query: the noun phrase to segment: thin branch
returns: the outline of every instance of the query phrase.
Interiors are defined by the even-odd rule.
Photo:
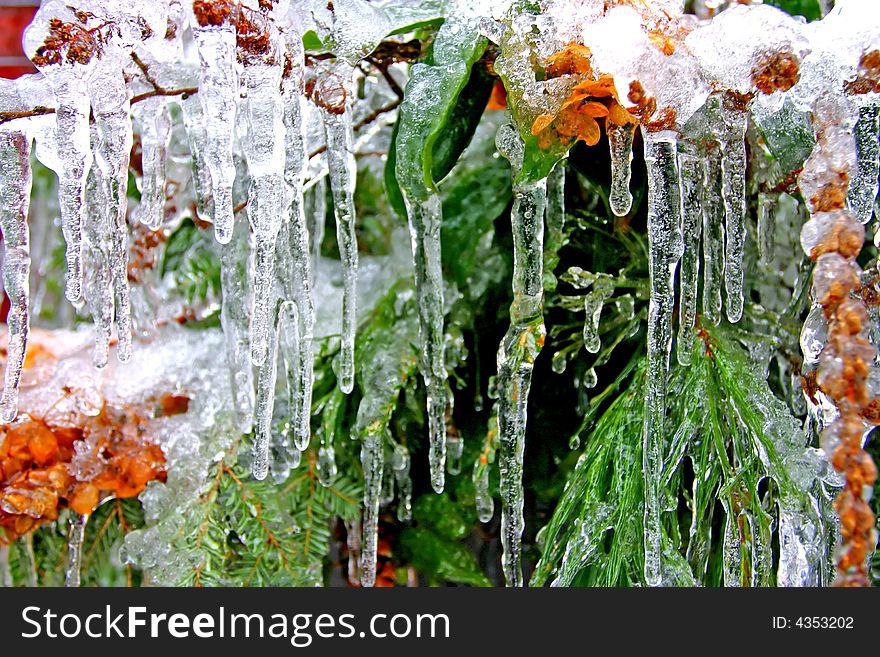
[[[37,106],[31,110],[21,111],[14,111],[0,112],[0,124],[21,118],[25,118],[55,113],[55,109],[42,106]]]
[[[130,102],[132,104],[139,102],[151,97],[164,96],[189,95],[198,93],[198,87],[190,87],[179,89],[166,89],[159,83],[151,73],[146,63],[141,60],[137,53],[131,51],[130,55],[132,59],[142,72],[146,80],[153,88],[152,90],[133,96]]]

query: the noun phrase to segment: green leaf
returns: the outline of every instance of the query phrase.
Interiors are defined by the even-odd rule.
[[[480,570],[474,554],[462,543],[448,540],[423,527],[406,528],[400,535],[399,544],[402,557],[433,580],[443,580],[460,584],[487,587],[492,585]]]
[[[819,20],[822,16],[822,9],[819,0],[766,0],[766,3],[777,7],[789,14],[795,16],[803,16],[809,21]]]
[[[471,140],[488,102],[494,83],[494,79],[480,62],[475,62],[471,68],[470,76],[465,86],[459,94],[457,100],[434,145],[432,156],[432,180],[439,182],[448,175]]]
[[[325,49],[323,41],[314,30],[308,30],[303,35],[303,46],[306,51],[319,51]]]
[[[394,179],[386,178],[392,188],[395,181],[407,194],[423,199],[436,190],[435,167],[435,150],[439,157],[436,171],[445,175],[469,141],[479,117],[474,99],[462,99],[467,104],[456,112],[459,99],[470,78],[473,66],[485,50],[487,43],[475,28],[456,22],[447,21],[441,27],[433,44],[430,63],[419,63],[412,67],[399,112],[395,144]],[[450,142],[437,147],[441,138]],[[455,118],[457,124],[451,127],[449,122]]]
[[[808,115],[794,107],[791,102],[786,101],[778,112],[768,113],[753,110],[752,116],[757,127],[764,138],[764,142],[771,158],[778,162],[783,177],[801,168],[804,162],[811,152],[815,143],[815,134]]]

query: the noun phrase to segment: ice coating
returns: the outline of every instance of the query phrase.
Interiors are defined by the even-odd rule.
[[[8,424],[17,416],[19,387],[29,331],[29,286],[30,260],[28,214],[32,178],[30,165],[31,139],[25,133],[15,130],[0,130],[0,229],[3,235],[3,288],[10,301],[10,308],[7,317],[7,356],[0,407],[0,421]]]
[[[690,364],[694,344],[698,283],[700,265],[699,250],[703,219],[704,160],[698,155],[682,150],[679,155],[681,182],[682,224],[681,228],[684,244],[680,268],[679,324],[676,351],[678,362],[683,365]]]
[[[677,136],[669,131],[656,132],[643,131],[648,180],[648,222],[649,262],[651,293],[648,318],[648,351],[643,450],[643,461],[645,484],[644,538],[645,550],[645,579],[648,585],[657,586],[663,583],[659,493],[658,489],[666,438],[663,430],[671,343],[671,321],[674,302],[674,278],[681,250],[681,221],[680,174],[677,156]]]
[[[543,319],[543,221],[547,198],[547,180],[543,179],[535,183],[514,183],[514,200],[511,216],[514,245],[513,299],[510,309],[511,324],[499,347],[497,358],[499,399],[498,404],[499,468],[501,479],[502,520],[501,529],[503,552],[502,563],[507,586],[522,586],[521,538],[524,527],[522,475],[528,398],[534,361],[543,345],[545,331]],[[523,145],[517,130],[512,124],[504,124],[498,131],[496,142],[499,152],[510,161],[515,181],[522,162]]]
[[[357,309],[356,291],[358,271],[358,260],[354,196],[357,166],[353,151],[352,124],[350,102],[350,90],[346,90],[344,81],[351,79],[353,67],[340,62],[329,78],[329,87],[323,94],[325,105],[321,110],[327,145],[327,158],[339,249],[343,263],[344,281],[339,386],[345,393],[351,392],[354,385],[354,349]]]
[[[89,3],[100,18],[85,26],[96,31],[103,16],[116,22],[119,34],[108,34],[103,54],[84,61],[42,62],[37,78],[53,97],[29,104],[50,109],[47,115],[3,125],[3,139],[36,137],[35,152],[60,175],[62,222],[68,250],[68,297],[85,301],[96,325],[95,365],[107,367],[115,327],[119,360],[131,358],[128,268],[127,181],[132,111],[141,121],[144,154],[141,203],[134,214],[153,228],[164,222],[165,167],[168,156],[168,102],[180,104],[191,149],[197,217],[213,219],[221,247],[222,316],[240,431],[248,431],[253,420],[253,364],[264,364],[275,340],[284,361],[293,416],[289,464],[308,443],[314,313],[311,285],[332,296],[337,289],[320,278],[337,266],[314,254],[324,220],[320,202],[307,220],[303,194],[306,155],[301,110],[303,60],[298,27],[313,20],[325,42],[342,60],[328,77],[350,81],[354,65],[388,34],[391,12],[359,0],[311,5],[312,17],[283,2],[252,18],[282,44],[275,62],[241,60],[237,3],[216,3],[229,11],[218,24],[204,19],[199,2]],[[664,213],[675,213],[669,165],[672,137],[688,138],[686,123],[710,94],[737,102],[724,108],[724,126],[698,154],[680,152],[682,239],[659,245],[667,230],[651,233],[654,313],[649,323],[649,352],[655,365],[663,359],[669,286],[660,282],[663,262],[672,267],[682,253],[678,356],[683,363],[696,314],[700,229],[703,237],[703,322],[719,322],[725,282],[728,320],[737,321],[743,312],[743,257],[747,236],[745,137],[751,103],[760,101],[775,112],[785,97],[820,116],[835,114],[835,121],[816,126],[821,137],[798,182],[813,214],[801,233],[805,252],[820,259],[814,292],[818,300],[835,294],[835,285],[858,271],[844,261],[860,248],[864,233],[837,207],[833,217],[821,205],[822,193],[838,170],[849,172],[848,209],[861,225],[871,219],[877,192],[877,93],[842,93],[865,76],[859,59],[877,45],[878,15],[870,0],[841,0],[825,19],[806,24],[770,6],[735,6],[702,23],[683,16],[678,2],[619,5],[587,1],[543,3],[543,14],[516,17],[523,41],[538,33],[527,65],[510,74],[512,47],[506,47],[498,66],[539,111],[559,104],[571,81],[535,80],[536,66],[569,41],[582,42],[591,49],[594,74],[611,74],[620,103],[631,108],[631,82],[638,80],[658,107],[642,124],[666,121],[647,130],[654,228],[674,223]],[[413,238],[424,314],[431,467],[435,488],[442,486],[447,392],[443,359],[443,281],[439,266],[440,198],[409,199]],[[325,112],[328,163],[338,221],[345,285],[339,382],[344,391],[354,387],[357,304],[368,307],[355,276],[357,258],[353,193],[356,169],[350,111],[357,98],[347,87],[343,113]],[[5,173],[19,165],[3,158],[4,197],[15,197],[3,210],[6,291],[13,298],[3,415],[14,414],[15,362],[24,358],[27,321],[26,226],[21,226],[22,175]],[[515,344],[499,351],[499,362],[509,368],[502,400],[502,466],[505,471],[507,571],[516,570],[517,432],[522,432],[528,367],[513,371]],[[633,201],[628,188],[634,122],[621,126],[606,124],[611,154],[611,210],[626,215]],[[517,188],[518,268],[533,276],[536,227],[527,213],[540,204],[541,184]],[[801,334],[806,365],[819,365],[829,329],[817,300]],[[242,215],[233,223],[233,153],[242,147],[252,188],[247,198],[253,243]],[[589,351],[598,350],[604,294],[596,288],[588,294],[583,339]],[[129,49],[142,55],[166,90],[200,76],[198,91],[164,96],[130,64]],[[269,445],[279,445],[272,433],[268,394],[278,372],[261,367],[258,424]],[[44,39],[47,16],[74,20],[64,2],[45,2],[28,41],[30,55]],[[193,31],[202,66],[183,55],[185,72],[171,70],[184,37],[167,37],[173,25]],[[763,199],[758,236],[763,258],[772,242],[772,201]],[[531,311],[534,299],[522,276],[514,280],[516,313]],[[477,475],[481,519],[492,516],[486,468]],[[331,444],[320,451],[322,481],[331,479],[335,463]],[[236,106],[245,114],[248,138],[234,142]],[[290,318],[279,335],[271,318],[281,299]],[[485,7],[467,6],[468,15],[502,17],[506,7]],[[540,330],[527,321],[520,332],[540,348]],[[842,100],[834,113],[815,101],[825,93]],[[787,517],[784,536],[797,535],[793,510]],[[320,275],[312,272],[311,259],[326,266]],[[245,2],[248,11],[260,13],[260,2]],[[705,161],[705,179],[691,167]],[[548,234],[559,227],[547,212]],[[333,332],[325,321],[317,330],[322,336]],[[553,201],[559,188],[555,178],[549,182]],[[782,80],[793,64],[800,75]],[[649,399],[649,411],[656,410],[660,395]],[[312,178],[316,199],[323,182]],[[4,95],[2,103],[23,110]],[[145,37],[142,17],[153,33]],[[407,479],[395,479],[402,492]],[[409,97],[418,106],[417,88]],[[595,369],[584,380],[595,381]]]
[[[139,117],[142,155],[142,169],[141,200],[139,208],[139,220],[152,230],[157,230],[162,224],[165,218],[165,204],[166,162],[168,155],[168,145],[171,133],[171,121],[166,99],[162,97],[155,97],[138,104],[136,115]]]
[[[197,12],[192,18],[191,26],[198,50],[200,62],[199,98],[205,120],[205,139],[204,156],[211,178],[214,209],[213,219],[216,240],[225,245],[231,240],[234,219],[233,214],[232,187],[235,176],[235,168],[233,162],[233,129],[236,112],[236,97],[238,93],[238,74],[236,64],[236,39],[234,5],[230,3],[224,6],[227,12],[213,23]],[[202,4],[195,2],[193,8]]]

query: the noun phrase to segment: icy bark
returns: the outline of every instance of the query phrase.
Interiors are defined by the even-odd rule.
[[[643,462],[645,493],[644,532],[645,560],[645,578],[648,585],[655,586],[664,583],[661,563],[662,541],[660,518],[661,505],[660,480],[666,443],[664,422],[671,341],[671,321],[674,304],[674,283],[675,271],[681,251],[680,219],[681,215],[680,178],[677,157],[677,135],[671,131],[651,132],[643,129],[648,182],[648,226],[650,293],[647,336],[647,374],[643,446]]]
[[[232,187],[235,176],[235,168],[233,162],[233,142],[238,86],[236,59],[236,36],[234,23],[229,18],[221,24],[201,26],[194,22],[192,26],[200,61],[200,77],[198,98],[201,103],[205,122],[204,158],[210,172],[214,207],[214,228],[217,241],[225,245],[232,239],[233,217]]]
[[[499,467],[501,478],[502,517],[501,532],[503,551],[502,565],[508,586],[522,586],[521,551],[521,537],[524,526],[522,475],[528,398],[534,361],[543,345],[545,331],[543,317],[543,221],[547,197],[547,180],[534,182],[514,183],[514,199],[511,215],[514,248],[513,299],[510,309],[511,324],[500,345],[497,357],[498,420],[499,424]],[[517,130],[508,124],[499,129],[496,141],[499,152],[511,161],[515,181],[522,161],[523,146]]]
[[[7,317],[7,355],[2,395],[0,399],[0,421],[7,423],[12,422],[17,414],[19,384],[26,351],[29,327],[29,317],[28,313],[30,260],[28,216],[32,178],[30,164],[31,138],[22,131],[0,131],[0,227],[3,237],[3,287],[11,303]]]

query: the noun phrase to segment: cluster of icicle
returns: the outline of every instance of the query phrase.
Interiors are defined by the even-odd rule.
[[[863,108],[857,163],[853,162],[850,192],[852,209],[867,221],[871,217],[877,190],[877,87],[854,85],[880,43],[880,16],[869,0],[841,0],[827,17],[810,25],[771,6],[737,5],[705,21],[682,13],[681,3],[672,0],[647,3],[546,2],[540,15],[521,14],[514,18],[512,33],[491,26],[485,33],[499,44],[501,52],[496,66],[533,119],[542,114],[556,115],[572,84],[562,79],[536,80],[532,60],[545,60],[573,41],[589,47],[594,75],[612,75],[619,98],[637,102],[633,89],[655,100],[657,112],[641,122],[648,182],[648,222],[650,289],[647,342],[648,355],[643,452],[645,484],[645,580],[650,585],[664,584],[660,515],[663,509],[659,488],[667,439],[664,429],[676,272],[679,279],[679,327],[677,356],[683,366],[690,362],[695,334],[698,282],[702,260],[702,322],[717,323],[725,306],[728,321],[738,322],[743,312],[744,256],[748,221],[746,192],[747,132],[750,114],[773,115],[789,103],[799,111],[813,111],[817,127],[823,124],[817,115],[829,109],[816,101],[827,96],[850,110],[837,130],[851,134]],[[521,464],[526,402],[520,395],[528,391],[529,362],[512,361],[520,369],[502,393],[499,408],[502,484],[502,534],[508,583],[520,583],[519,534],[522,528]],[[611,209],[617,215],[627,215],[632,204],[629,182],[634,123],[608,130],[612,164]],[[540,224],[528,244],[515,242],[515,263],[532,264],[515,269],[512,331],[517,321],[519,290],[527,290],[539,263],[529,259],[530,250],[541,243]],[[529,196],[544,194],[546,179],[517,194],[512,220],[515,239],[547,202]],[[585,343],[596,347],[595,325],[606,293],[599,288],[587,295]],[[851,557],[861,559],[873,549],[875,536],[866,534],[869,522],[863,508],[859,521],[862,551]],[[511,366],[507,337],[499,353],[499,375]],[[870,495],[871,472],[862,472],[865,495]],[[839,267],[855,267],[841,255],[833,255]],[[861,245],[862,232],[851,235]],[[871,363],[873,352],[861,356]],[[790,566],[781,562],[780,573]]]
[[[337,57],[308,89],[322,116],[344,285],[339,384],[344,393],[353,390],[358,258],[353,197],[356,169],[352,143],[352,71],[388,31],[386,15],[361,0],[314,3],[220,0],[82,1],[75,10],[57,0],[46,1],[25,36],[25,46],[41,72],[3,86],[0,160],[5,287],[10,298],[9,353],[0,413],[4,422],[13,419],[28,327],[28,207],[31,151],[58,174],[62,225],[67,247],[67,298],[87,303],[96,323],[95,365],[104,366],[114,328],[120,361],[131,357],[131,334],[126,256],[127,182],[133,111],[140,117],[143,146],[140,221],[152,229],[163,225],[164,166],[169,137],[169,103],[179,103],[189,135],[198,205],[222,245],[223,320],[240,428],[256,425],[254,475],[265,478],[269,470],[277,358],[280,351],[288,373],[292,421],[280,457],[292,468],[309,440],[313,312],[308,232],[303,203],[305,153],[302,116],[305,97],[302,25],[316,26]],[[859,77],[859,63],[880,33],[873,0],[840,0],[827,18],[809,25],[770,6],[736,6],[706,21],[683,13],[680,1],[547,0],[538,14],[524,13],[510,2],[448,3],[449,30],[478,28],[500,48],[496,68],[530,117],[557,112],[572,80],[536,80],[535,64],[574,41],[590,48],[593,72],[613,77],[618,98],[652,97],[657,112],[641,120],[647,167],[651,294],[648,323],[648,376],[644,433],[645,507],[645,579],[651,585],[663,584],[659,486],[665,441],[664,420],[676,270],[680,270],[680,360],[687,363],[696,315],[702,234],[703,321],[718,322],[724,304],[729,321],[739,321],[743,311],[743,258],[746,235],[746,132],[750,112],[776,113],[787,100],[808,111],[826,94],[847,107],[840,127],[852,129],[852,106],[876,103],[876,91],[848,94],[845,84]],[[543,219],[556,228],[561,222],[562,163],[548,180],[522,180],[524,124],[500,131],[497,146],[516,171],[512,217],[515,257],[511,326],[498,352],[498,411],[505,576],[510,584],[521,584],[522,462],[531,367],[543,342]],[[440,197],[407,198],[420,316],[423,373],[429,393],[432,485],[442,490],[445,450],[446,379],[442,325],[443,283],[439,268]],[[383,456],[381,436],[371,436],[361,451],[367,478],[362,584],[371,585]],[[612,210],[621,216],[630,210],[629,174],[636,121],[609,134],[612,162]],[[850,196],[865,213],[876,195],[876,112],[851,177]],[[243,152],[250,181],[247,208],[250,232],[233,218],[234,148]],[[596,321],[608,291],[597,289],[590,299],[585,336],[597,348]],[[237,274],[242,261],[249,263],[249,281]],[[434,53],[436,66],[446,66],[443,51]],[[407,87],[407,100],[426,91]],[[480,490],[483,511],[488,491]]]

